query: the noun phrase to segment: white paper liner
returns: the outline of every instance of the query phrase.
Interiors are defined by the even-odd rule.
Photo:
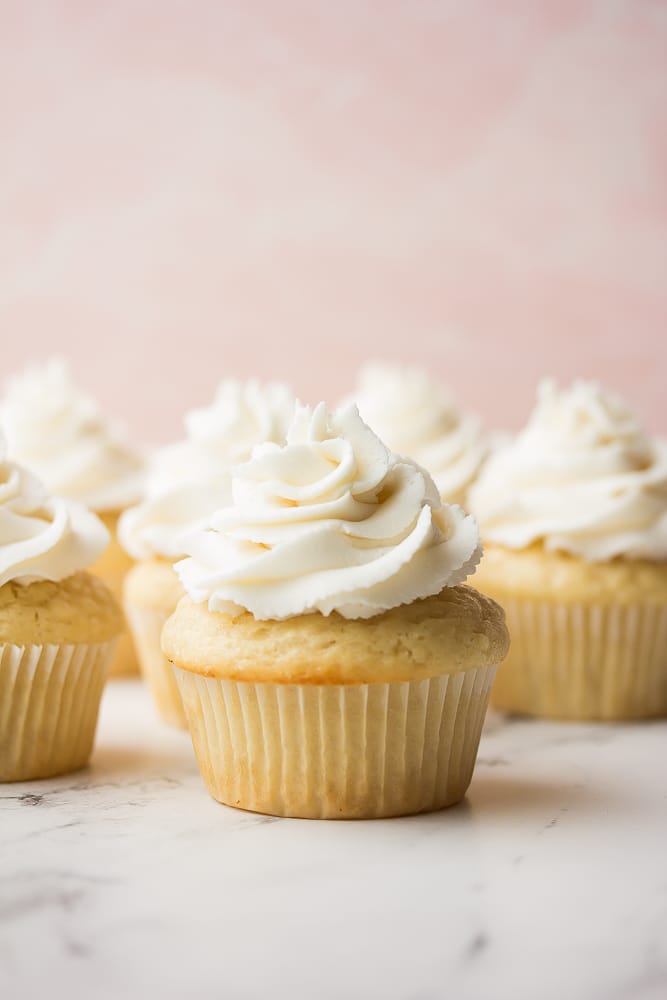
[[[551,718],[615,720],[655,717],[667,714],[667,606],[640,604],[626,606],[568,603],[504,597],[501,602],[505,610],[511,638],[510,653],[500,668],[492,697],[492,705],[500,709]]]
[[[0,781],[18,781],[49,777],[78,769],[87,763],[92,749],[101,697],[115,641],[97,644],[25,645],[0,644]]]
[[[180,693],[172,665],[164,655],[161,648],[161,634],[164,624],[175,608],[159,609],[141,607],[125,602],[125,614],[132,633],[142,675],[150,689],[159,713],[162,719],[172,725],[185,729],[187,724]]]
[[[196,754],[204,780],[214,798],[231,806],[276,815],[311,818],[371,818],[436,810],[460,801],[469,786],[496,666],[490,666],[414,682],[349,685],[287,685],[239,682],[206,677],[176,667],[176,671]]]

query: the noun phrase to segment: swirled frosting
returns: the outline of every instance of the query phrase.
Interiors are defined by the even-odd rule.
[[[412,458],[430,472],[443,499],[453,503],[462,500],[467,488],[475,477],[488,451],[488,443],[482,431],[481,421],[474,415],[461,412],[444,390],[419,369],[372,361],[361,368],[353,396],[362,417],[394,452]]]
[[[539,385],[537,405],[527,425],[514,442],[491,458],[469,496],[470,507],[477,515],[484,538],[510,548],[523,548],[541,541],[547,549],[575,554],[590,562],[604,561],[619,556],[660,560],[667,558],[667,441],[650,439],[626,404],[593,382],[578,381],[561,391],[551,379]]]
[[[225,379],[219,385],[212,405],[189,413],[185,418],[187,439],[158,450],[151,461],[145,501],[124,513],[119,524],[119,536],[124,547],[135,558],[144,559],[156,556],[173,559],[184,555],[182,533],[218,509],[231,503],[231,465],[249,459],[253,446],[266,441],[283,444],[294,408],[294,395],[285,384]]]
[[[192,533],[187,540],[188,558],[175,565],[182,582],[195,602],[208,602],[209,610],[239,614],[244,608],[258,619],[282,619],[316,611],[326,615],[334,611],[347,618],[368,618],[396,606],[438,593],[442,588],[462,582],[473,571],[481,555],[476,522],[459,507],[443,505],[431,477],[413,462],[392,454],[361,419],[353,404],[329,415],[323,402],[313,410],[298,403],[285,445],[266,444],[255,447],[251,460],[233,469],[233,506],[214,513],[207,525]]]
[[[102,415],[96,403],[77,387],[66,364],[61,359],[54,359],[42,366],[31,368],[7,381],[5,396],[0,403],[0,422],[5,429],[10,455],[30,468],[44,483],[51,493],[80,501],[95,511],[119,510],[138,500],[142,494],[144,459],[129,443],[121,427]]]
[[[82,505],[76,502],[50,496],[40,482],[21,466],[7,460],[4,438],[0,434],[0,587],[10,581],[27,584],[40,580],[60,581],[92,564],[108,544],[109,534],[99,519]]]

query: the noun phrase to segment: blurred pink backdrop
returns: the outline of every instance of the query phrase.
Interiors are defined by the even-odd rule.
[[[0,5],[0,318],[3,372],[54,352],[70,356],[80,379],[143,438],[161,440],[178,433],[182,409],[208,399],[219,376],[233,374],[286,378],[306,400],[335,399],[348,389],[357,363],[378,355],[427,365],[491,422],[511,426],[524,419],[539,374],[596,376],[630,397],[654,428],[667,431],[667,4],[648,0],[521,2],[395,2],[115,0],[111,3],[4,0]]]

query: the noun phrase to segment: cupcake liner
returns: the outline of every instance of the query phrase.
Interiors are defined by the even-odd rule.
[[[55,645],[0,645],[0,781],[21,781],[49,777],[78,769],[87,763],[92,749],[101,697],[114,644],[112,640],[107,643]]]
[[[494,708],[546,717],[579,720],[617,720],[655,717],[667,714],[667,607],[647,604],[608,605],[501,597],[511,638],[510,654],[500,667],[491,700]]]
[[[268,814],[309,818],[372,818],[430,811],[454,804],[464,796],[472,776],[483,722],[496,669],[494,665],[420,681],[350,685],[289,685],[241,682],[203,676],[175,667],[196,754],[203,777],[212,796],[225,804]]]
[[[161,634],[164,624],[175,608],[159,609],[141,607],[125,602],[126,617],[132,633],[142,675],[149,687],[161,718],[169,724],[186,729],[187,723],[178,684],[174,675],[174,669],[168,659],[163,654],[160,643]]]

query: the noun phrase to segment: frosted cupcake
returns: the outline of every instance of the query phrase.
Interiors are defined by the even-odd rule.
[[[47,777],[77,769],[86,764],[92,748],[100,700],[115,639],[122,628],[122,615],[116,602],[102,581],[83,570],[97,559],[108,542],[108,533],[98,518],[80,504],[49,496],[40,483],[24,469],[6,460],[4,441],[0,441],[0,781],[19,781]]]
[[[438,809],[461,800],[470,782],[496,664],[505,654],[508,642],[502,609],[463,583],[480,558],[477,524],[458,507],[443,505],[426,471],[390,453],[350,406],[329,417],[323,403],[314,410],[298,406],[284,446],[258,445],[251,460],[233,470],[233,506],[217,513],[187,539],[188,557],[175,566],[187,592],[163,630],[163,651],[175,665],[197,759],[209,791],[219,801],[253,811],[301,817],[379,817]]]
[[[443,500],[450,503],[463,503],[468,489],[475,478],[489,450],[489,443],[477,416],[462,412],[444,389],[429,378],[425,372],[417,368],[374,362],[361,367],[353,396],[362,417],[376,432],[389,448],[401,455],[408,456],[427,469],[434,479]]]
[[[124,591],[125,610],[133,634],[142,672],[151,689],[160,714],[165,721],[185,728],[186,721],[173,669],[162,653],[160,639],[162,627],[184,593],[172,566],[173,562],[185,554],[181,535],[202,519],[231,502],[230,465],[249,459],[253,445],[263,441],[283,443],[294,406],[294,397],[287,386],[277,383],[261,384],[253,379],[245,382],[229,379],[219,385],[214,402],[210,407],[196,410],[185,416],[187,439],[155,453],[149,475],[146,500],[123,515],[119,524],[119,536],[127,552],[139,561],[126,577]]]
[[[478,516],[486,551],[476,579],[480,588],[504,605],[513,645],[494,688],[494,704],[501,708],[534,715],[575,719],[628,719],[664,715],[667,711],[667,442],[649,438],[627,405],[594,383],[579,381],[561,392],[551,380],[540,385],[537,406],[526,428],[511,446],[491,459],[470,495],[470,507]]]
[[[34,367],[8,380],[0,407],[0,423],[6,432],[9,455],[32,470],[52,494],[79,501],[99,515],[110,533],[110,543],[91,571],[102,578],[117,598],[121,597],[123,577],[133,563],[117,541],[116,527],[121,511],[141,498],[143,487],[144,459],[129,442],[122,429],[103,415],[95,402],[76,385],[66,364],[57,358],[40,367]],[[137,672],[136,658],[129,633],[125,633],[118,642],[111,668],[112,675]]]

